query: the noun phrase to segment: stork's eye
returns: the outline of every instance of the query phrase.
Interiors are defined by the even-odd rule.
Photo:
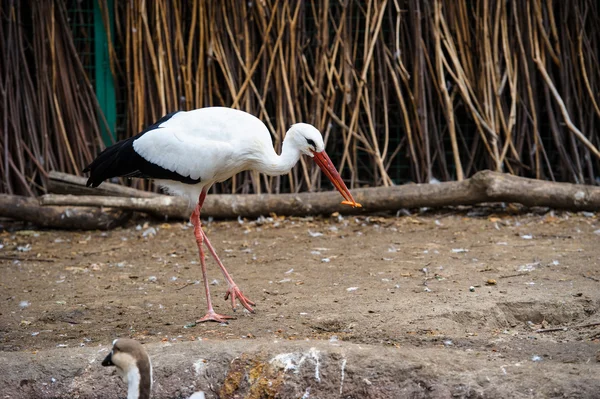
[[[312,146],[315,150],[316,149],[316,145],[314,141],[311,139],[306,139],[308,144],[310,145],[308,146]]]

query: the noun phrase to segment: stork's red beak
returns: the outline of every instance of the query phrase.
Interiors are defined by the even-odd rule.
[[[362,205],[356,202],[336,169],[328,156],[325,151],[320,152],[313,152],[314,159],[317,164],[344,198],[345,200],[341,203],[355,207],[362,207]]]

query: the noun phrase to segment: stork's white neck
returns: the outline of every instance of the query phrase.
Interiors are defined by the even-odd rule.
[[[277,155],[275,152],[268,158],[260,161],[260,165],[258,171],[271,176],[274,176],[286,174],[293,168],[300,158],[301,152],[294,137],[295,133],[291,130],[287,132],[283,141],[281,154]]]

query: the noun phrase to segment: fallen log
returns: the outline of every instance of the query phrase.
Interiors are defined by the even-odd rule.
[[[267,215],[271,212],[282,215],[330,214],[336,211],[345,214],[359,214],[368,212],[395,211],[405,208],[429,207],[434,208],[497,202],[518,203],[530,207],[536,206],[577,211],[593,211],[600,210],[600,187],[551,182],[525,178],[489,171],[480,171],[470,178],[459,182],[446,182],[438,184],[410,184],[399,186],[356,189],[351,191],[355,200],[362,204],[362,208],[353,208],[340,204],[340,197],[337,192],[309,193],[274,195],[215,195],[207,197],[203,210],[204,214],[219,218],[224,218],[238,215],[252,217]]]
[[[446,182],[438,184],[411,184],[391,187],[369,188],[352,190],[355,199],[362,204],[363,208],[353,208],[340,204],[340,193],[334,192],[287,194],[272,195],[268,194],[254,195],[208,195],[203,208],[203,215],[218,218],[230,218],[239,216],[252,217],[274,213],[280,215],[303,215],[330,214],[337,211],[346,214],[358,214],[370,212],[393,211],[404,208],[456,206],[495,202],[519,203],[529,207],[538,206],[577,211],[593,211],[600,210],[600,187],[551,182],[525,178],[488,171],[480,171],[470,178],[459,182]],[[174,218],[188,219],[190,212],[188,201],[182,198],[163,196],[152,198],[123,198],[96,196],[70,196],[46,195],[41,198],[41,204],[49,205],[107,206],[165,215]]]
[[[40,197],[39,202],[42,206],[52,205],[73,206],[88,206],[117,208],[125,210],[149,213],[162,217],[181,219],[189,218],[192,210],[188,200],[181,197],[161,195],[151,198],[130,198],[111,196],[69,195],[47,194]]]
[[[130,211],[115,208],[103,209],[97,207],[47,206],[41,206],[38,200],[34,198],[20,196],[0,194],[0,217],[6,217],[12,219],[30,222],[40,227],[63,229],[94,230],[108,230],[122,225],[132,216]]]
[[[86,187],[87,178],[82,177],[55,171],[50,171],[48,176],[47,191],[51,193],[64,194],[103,196],[134,197],[147,198],[153,198],[162,195],[158,193],[144,191],[116,184],[105,182],[100,186],[96,188]]]

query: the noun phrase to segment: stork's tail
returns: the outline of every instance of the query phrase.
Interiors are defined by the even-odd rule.
[[[137,167],[131,162],[132,158],[136,155],[133,148],[133,137],[119,142],[103,150],[83,171],[85,173],[90,173],[86,186],[98,187],[103,181],[113,177],[126,176],[131,176],[137,171]]]

